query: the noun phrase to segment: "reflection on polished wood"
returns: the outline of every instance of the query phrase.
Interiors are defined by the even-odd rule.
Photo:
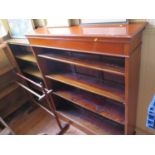
[[[106,55],[112,56],[127,57],[133,53],[135,49],[141,42],[141,34],[144,29],[146,25],[146,23],[132,23],[130,24],[118,25],[113,25],[81,26],[76,26],[64,28],[40,28],[26,35],[31,45],[34,46],[48,47],[60,49],[65,50],[77,51],[83,53],[101,54]]]
[[[88,37],[102,37],[109,38],[107,37],[120,38],[131,38],[142,30],[143,30],[146,24],[147,23],[133,23],[131,24],[109,24],[111,25],[106,24],[100,25],[74,26],[69,27],[51,28],[39,28],[28,34],[26,35],[29,37],[36,35],[34,36],[38,37],[48,37],[61,36],[63,37],[68,36],[73,37],[71,36]]]

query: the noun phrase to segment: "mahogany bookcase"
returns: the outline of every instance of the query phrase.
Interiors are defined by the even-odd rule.
[[[141,45],[142,41],[142,33],[147,23],[129,23],[131,24],[101,25],[77,26],[57,28],[38,28],[26,36],[29,42],[29,48],[31,52],[23,52],[14,48],[14,53],[16,60],[25,61],[32,63],[29,67],[23,62],[18,62],[21,64],[23,73],[36,79],[43,81],[46,87],[53,90],[52,97],[57,111],[61,118],[68,121],[77,127],[89,134],[95,134],[99,135],[104,134],[134,134],[135,132],[136,112],[138,93],[139,74]],[[33,63],[37,64],[36,68],[33,64]]]

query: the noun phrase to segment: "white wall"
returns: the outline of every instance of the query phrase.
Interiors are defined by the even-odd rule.
[[[137,124],[136,122],[137,128],[137,133],[140,134],[155,134],[155,130],[148,129],[146,128],[146,124],[147,108],[149,103],[152,98],[153,94],[155,94],[155,19],[152,19],[148,20],[131,20],[134,21],[147,21],[148,23],[147,27],[144,32],[143,35],[143,40],[141,58],[141,62],[140,77],[139,96],[137,112]]]

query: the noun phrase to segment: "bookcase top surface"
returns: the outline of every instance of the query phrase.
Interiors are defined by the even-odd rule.
[[[69,37],[96,37],[115,38],[131,38],[143,30],[144,30],[145,27],[147,23],[145,22],[138,22],[138,23],[120,24],[114,24],[106,25],[108,24],[102,25],[83,25],[79,26],[63,27],[56,27],[52,28],[46,27],[36,29],[26,35],[28,38],[31,37]]]

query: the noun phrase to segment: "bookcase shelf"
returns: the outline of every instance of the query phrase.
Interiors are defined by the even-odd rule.
[[[90,134],[101,135],[119,135],[123,134],[124,130],[123,130],[124,128],[123,127],[108,120],[101,118],[97,117],[95,114],[81,110],[76,107],[71,106],[70,108],[69,104],[67,107],[66,103],[64,106],[58,108],[58,111],[60,115],[61,116],[68,119],[70,121],[76,124],[76,126],[77,126],[85,131]]]
[[[40,71],[34,68],[25,68],[27,69],[23,69],[23,73],[25,73],[35,77],[41,80],[42,80],[42,77],[40,72],[38,72]]]
[[[36,60],[32,54],[20,54],[22,55],[17,55],[16,58],[24,61],[35,63],[37,63]]]
[[[52,74],[45,76],[48,78],[54,80],[70,85],[81,89],[84,90],[88,91],[92,93],[106,97],[120,102],[124,103],[124,94],[123,90],[115,86],[116,85],[111,86],[108,84],[104,84],[98,81],[93,78],[90,77],[89,80],[87,76],[81,75],[74,73],[62,73],[60,74]]]
[[[95,60],[91,61],[86,59],[82,59],[71,56],[60,55],[56,54],[41,54],[37,56],[43,58],[47,59],[61,62],[65,63],[79,66],[88,68],[97,70],[106,72],[118,75],[124,76],[125,74],[124,68],[122,67],[117,66],[112,64],[104,63],[103,61],[99,61]]]
[[[11,49],[17,64],[18,70],[28,78],[38,83],[43,81],[42,76],[39,70],[37,63],[37,61],[31,49],[27,39],[12,39],[8,41],[9,45]],[[38,91],[39,91],[37,87],[35,87],[29,83],[26,84],[33,90]]]
[[[86,93],[82,91],[83,92],[73,89],[69,89],[71,90],[66,89],[68,90],[59,90],[54,92],[54,94],[75,104],[93,112],[104,117],[114,121],[123,125],[124,125],[124,110],[123,106],[111,102],[98,96],[98,97],[92,94],[93,95],[86,94]]]

